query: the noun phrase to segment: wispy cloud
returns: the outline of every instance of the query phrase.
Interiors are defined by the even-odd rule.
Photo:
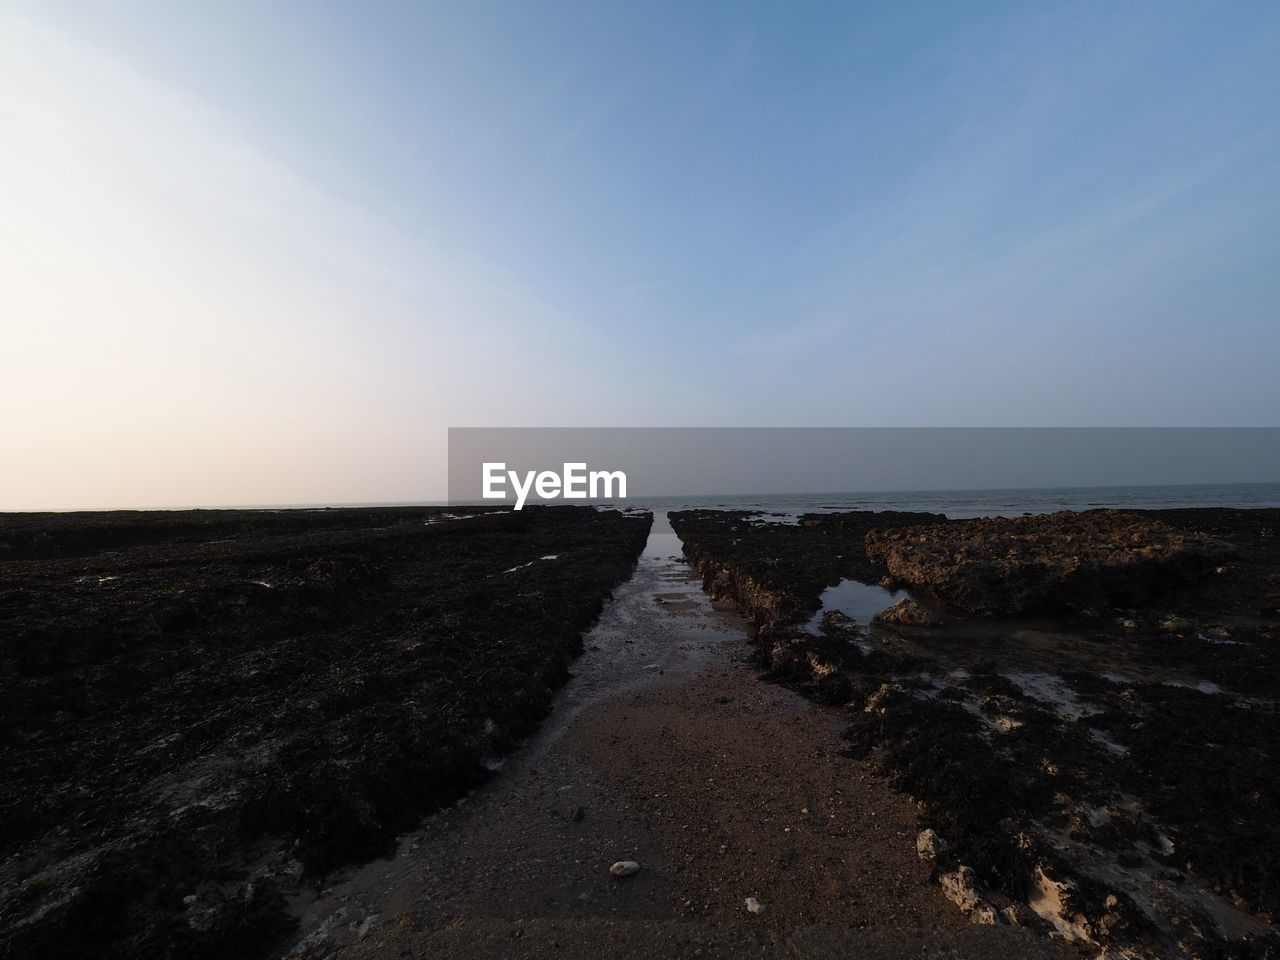
[[[0,444],[6,451],[0,507],[171,503],[177,490],[183,502],[258,502],[442,496],[444,427],[471,423],[570,422],[584,411],[560,386],[569,382],[600,401],[585,410],[592,417],[625,377],[580,375],[571,345],[589,340],[589,330],[496,268],[401,231],[304,177],[247,137],[231,116],[104,51],[17,15],[0,15],[0,177],[6,201],[0,223],[0,311],[5,345],[0,354]]]

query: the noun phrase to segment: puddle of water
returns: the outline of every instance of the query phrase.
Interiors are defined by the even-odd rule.
[[[1016,676],[1058,676],[1077,671],[1092,673],[1114,684],[1169,683],[1197,688],[1203,678],[1174,667],[1135,659],[1128,650],[1092,638],[1086,629],[1079,629],[1049,618],[988,620],[948,617],[943,611],[944,626],[928,631],[883,631],[873,628],[870,638],[883,645],[892,644],[894,649],[936,663],[938,670],[967,669],[977,673],[998,672],[1018,682]],[[1023,692],[1036,699],[1055,701],[1062,699],[1040,684],[1041,690],[1025,688]],[[1200,688],[1205,693],[1217,691]]]
[[[905,589],[889,590],[878,585],[846,579],[835,585],[827,588],[822,594],[820,608],[808,625],[809,632],[816,632],[825,613],[836,610],[862,625],[869,624],[876,615],[899,599],[910,595]]]
[[[532,762],[558,738],[581,709],[598,700],[653,683],[658,675],[697,670],[710,663],[734,662],[746,637],[737,616],[718,613],[701,588],[701,578],[682,560],[683,546],[663,514],[655,514],[653,527],[631,580],[617,587],[597,622],[583,637],[584,654],[574,662],[572,679],[556,693],[556,706],[540,728],[521,748],[522,762]]]
[[[1109,752],[1117,756],[1125,756],[1129,753],[1129,749],[1113,740],[1097,729],[1089,728],[1088,733],[1091,739]]]
[[[641,554],[642,558],[657,560],[664,560],[674,557],[683,557],[683,546],[678,536],[673,532],[663,532],[656,529],[657,524],[655,522],[655,530],[651,533]]]
[[[1221,936],[1232,938],[1244,936],[1265,937],[1271,930],[1264,922],[1243,912],[1234,905],[1189,877],[1187,882],[1179,884],[1168,882],[1168,868],[1146,856],[1138,865],[1121,865],[1115,853],[1098,844],[1081,844],[1060,831],[1043,830],[1058,851],[1071,859],[1073,867],[1104,885],[1118,889],[1127,894],[1144,914],[1162,929],[1168,930],[1174,917],[1180,913],[1208,914]],[[1165,855],[1172,853],[1172,844],[1166,839]]]
[[[1218,637],[1212,637],[1201,632],[1197,634],[1197,638],[1210,644],[1217,645],[1240,646],[1247,646],[1248,644],[1241,641]]]
[[[1052,674],[1032,672],[1009,672],[1002,675],[1015,684],[1023,694],[1042,703],[1052,706],[1061,718],[1073,720],[1096,714],[1098,710],[1082,701],[1062,678]]]

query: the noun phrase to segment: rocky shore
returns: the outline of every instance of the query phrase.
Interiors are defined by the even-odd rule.
[[[771,523],[766,516],[750,512],[691,510],[670,513],[672,527],[682,539],[685,555],[704,575],[704,587],[713,597],[733,600],[763,636],[812,615],[820,607],[819,597],[824,587],[843,578],[873,581],[884,573],[866,554],[865,539],[870,531],[946,522],[941,514],[913,512],[860,512],[806,515],[799,524]]]
[[[389,850],[397,833],[485,778],[500,756],[538,725],[611,589],[629,576],[651,526],[648,514],[540,507],[459,517],[439,508],[0,515],[0,824],[0,957],[260,956],[285,933],[284,895],[335,864],[367,859]]]
[[[1103,511],[1012,520],[951,521],[929,513],[854,512],[786,518],[700,509],[669,516],[690,566],[654,550],[648,515],[541,506],[516,513],[417,508],[0,516],[0,940],[0,957],[510,955],[505,944],[530,935],[529,952],[590,957],[628,924],[674,922],[668,941],[632,933],[635,956],[714,956],[741,942],[768,955],[819,955],[858,944],[857,927],[888,957],[911,940],[904,923],[925,924],[921,951],[953,942],[958,956],[1060,954],[1065,943],[1086,956],[1256,958],[1280,955],[1278,696],[1280,510]],[[540,725],[555,700],[557,712],[494,779],[506,753]],[[754,662],[776,686],[756,684],[738,615],[746,619]],[[576,682],[556,695],[588,636]],[[627,877],[609,872],[620,861],[641,865]],[[808,706],[783,684],[833,709]],[[734,605],[710,610],[703,592]]]
[[[851,760],[836,718],[778,684],[763,684],[745,656],[751,644],[735,607],[707,599],[699,575],[679,559],[677,538],[656,525],[634,574],[615,594],[583,641],[586,647],[546,721],[487,783],[403,835],[393,856],[319,877],[313,891],[290,901],[299,924],[281,960],[382,960],[387,957],[594,960],[608,956],[652,960],[740,958],[899,960],[907,956],[979,960],[1001,955],[1036,960],[1067,960],[1067,952],[1025,928],[972,926],[945,897],[917,852],[916,806],[865,761]]]
[[[847,712],[849,755],[871,760],[922,806],[920,848],[943,891],[976,923],[1026,926],[1074,944],[1087,955],[1215,958],[1280,956],[1276,922],[1280,893],[1273,866],[1280,854],[1280,717],[1277,713],[1280,574],[1280,511],[1178,510],[1063,514],[1013,520],[946,521],[941,518],[861,513],[804,516],[798,524],[770,523],[761,515],[703,510],[672,514],[671,521],[711,595],[736,601],[753,627],[757,660],[773,678]],[[842,579],[883,586],[885,617],[858,619],[822,601]]]
[[[1111,511],[1060,512],[1041,517],[979,519],[965,522],[869,530],[865,541],[869,561],[884,567],[897,582],[924,589],[942,601],[972,615],[993,616],[1139,604],[1162,599],[1238,557],[1240,551],[1227,542],[1198,532],[1177,529],[1156,520]]]

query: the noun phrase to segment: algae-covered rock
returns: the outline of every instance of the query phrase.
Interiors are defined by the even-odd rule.
[[[1049,609],[1075,609],[1099,605],[1131,604],[1150,600],[1215,570],[1216,566],[1236,552],[1230,545],[1201,533],[1183,531],[1133,513],[1101,510],[1015,518],[986,518],[952,523],[869,531],[866,536],[867,558],[886,567],[897,581],[925,590],[962,611],[981,616],[1009,615]]]

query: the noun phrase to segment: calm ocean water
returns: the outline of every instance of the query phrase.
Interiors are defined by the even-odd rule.
[[[955,518],[1022,515],[1097,508],[1152,509],[1183,507],[1221,507],[1244,508],[1280,507],[1280,483],[1249,484],[957,490],[723,496],[631,498],[616,505],[650,509],[660,514],[666,511],[697,508],[757,510],[795,518],[804,513],[855,510],[903,510],[937,512]]]
[[[855,510],[897,510],[941,513],[953,519],[1047,513],[1063,510],[1083,510],[1099,508],[1134,509],[1158,509],[1187,507],[1280,508],[1280,483],[984,489],[837,493],[630,497],[625,500],[594,504],[598,506],[653,510],[663,528],[666,511],[701,508],[762,511],[780,522],[797,519],[801,514]],[[449,505],[449,501],[405,501],[332,504],[344,507],[411,506]],[[276,504],[270,508],[316,508],[318,504]]]

